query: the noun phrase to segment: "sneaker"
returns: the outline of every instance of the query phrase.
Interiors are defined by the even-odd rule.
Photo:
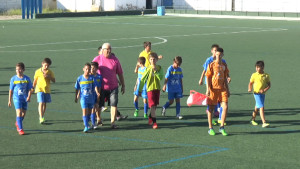
[[[162,109],[162,116],[165,116],[166,110],[163,106]]]
[[[96,124],[94,127],[94,124],[92,127],[95,131],[98,127]]]
[[[103,126],[103,120],[102,119],[99,121],[97,121],[97,126]]]
[[[44,124],[45,122],[45,118],[43,117],[41,118],[40,119],[40,124]]]
[[[259,124],[253,120],[251,120],[250,123],[251,124],[255,126],[257,126]]]
[[[87,133],[88,132],[90,128],[89,127],[85,127],[83,131],[85,133]]]
[[[120,115],[116,117],[117,121],[119,121],[123,119],[127,119],[128,115],[123,116],[121,113]]]
[[[218,124],[221,124],[221,120],[218,119]],[[226,126],[226,122],[224,122],[224,126]]]
[[[265,123],[262,124],[263,129],[264,128],[269,127],[270,124],[265,122]]]
[[[118,126],[114,124],[112,124],[111,127],[111,129],[118,129]]]
[[[183,119],[183,116],[179,115],[177,115],[177,117],[179,120]]]
[[[224,128],[220,128],[219,130],[220,134],[221,132],[223,136],[227,136],[228,135],[225,130]]]
[[[208,134],[213,136],[214,134],[215,136],[215,131],[213,129],[209,129],[208,132]]]
[[[153,124],[152,118],[150,116],[148,119],[148,124],[151,125]]]
[[[139,110],[136,109],[134,113],[134,117],[138,117]]]
[[[17,131],[19,131],[20,130],[18,125],[16,121],[15,124]]]
[[[212,125],[216,126],[217,124],[218,123],[214,120],[212,120]]]
[[[157,129],[158,128],[157,123],[154,123],[152,127],[153,129]]]
[[[148,117],[148,115],[144,113],[144,118],[147,119]]]
[[[109,108],[105,107],[101,107],[101,112],[103,112],[107,110]]]
[[[24,129],[22,129],[18,131],[19,135],[24,135],[25,134],[23,130]]]

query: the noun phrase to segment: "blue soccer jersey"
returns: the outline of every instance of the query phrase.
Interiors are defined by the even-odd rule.
[[[93,75],[94,79],[96,83],[96,87],[101,87],[102,83],[102,76],[100,74],[96,73],[96,75]]]
[[[141,79],[146,69],[146,67],[141,68],[141,66],[138,70],[138,82],[137,87],[135,92],[134,90],[134,93],[137,97],[139,94],[139,88]],[[147,98],[147,90],[146,86],[147,88],[146,82],[143,88],[142,95],[143,98]]]
[[[82,75],[78,77],[76,82],[75,85],[75,89],[80,90],[80,101],[86,103],[92,103],[93,105],[95,98],[94,100],[94,96],[93,92],[95,89],[96,83],[92,75],[89,76],[87,80],[84,76],[85,75]]]
[[[16,75],[12,77],[10,81],[10,90],[14,91],[13,92],[13,99],[14,101],[18,101],[25,102],[28,96],[28,92],[32,89],[32,83],[29,77],[25,75],[24,74],[23,78],[20,78]]]
[[[165,78],[169,79],[168,80],[167,85],[166,92],[171,92],[173,93],[178,92],[182,92],[182,86],[181,81],[183,77],[182,69],[179,67],[176,69],[173,68],[173,65],[171,65],[168,69],[166,73]]]

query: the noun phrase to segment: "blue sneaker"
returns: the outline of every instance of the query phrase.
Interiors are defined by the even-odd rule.
[[[89,127],[85,127],[83,131],[85,133],[86,133],[91,129]]]

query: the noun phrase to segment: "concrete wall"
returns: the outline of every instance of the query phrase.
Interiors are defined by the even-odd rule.
[[[146,8],[146,0],[102,0],[102,7],[103,11],[114,11],[131,10],[137,10],[141,9]]]
[[[235,6],[235,10],[238,11],[260,12],[300,12],[300,0],[235,0],[236,5]]]
[[[71,11],[73,12],[77,11],[75,12],[84,12],[91,11],[92,9],[92,4],[93,0],[57,0],[57,8],[59,9],[66,10],[66,9]]]
[[[186,9],[203,10],[218,10],[227,11],[231,11],[232,1],[233,0],[173,0],[173,5],[175,9]]]

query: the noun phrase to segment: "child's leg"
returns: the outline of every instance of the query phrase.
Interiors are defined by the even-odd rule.
[[[46,103],[44,102],[39,102],[38,110],[39,112],[40,118],[43,118],[44,116],[44,115],[46,108]]]
[[[134,105],[136,110],[140,109],[138,107],[138,99],[139,97],[135,95],[134,96]]]
[[[22,109],[16,109],[16,121],[19,129],[17,130],[19,130],[23,129],[22,122]]]
[[[83,108],[85,109],[82,109],[83,117],[82,116],[85,127],[89,128],[87,127],[89,127],[88,120],[88,115],[90,111],[91,110],[87,108]]]
[[[262,123],[266,123],[264,112],[264,107],[261,107],[260,110],[260,115],[262,122]]]
[[[156,107],[158,106],[153,106],[150,108],[150,112],[153,123],[156,123]]]
[[[257,115],[258,111],[258,107],[257,109],[255,105],[255,108],[252,114],[252,121],[255,121],[255,119]]]
[[[180,107],[181,109],[180,102],[180,98],[176,98],[176,115],[177,117],[180,116]]]
[[[94,106],[94,109],[93,109],[96,115],[97,121],[98,122],[102,121],[101,120],[101,112],[99,106],[99,105],[97,102]]]
[[[143,99],[144,105],[144,114],[147,114],[148,110],[148,103],[147,99]]]
[[[221,126],[220,124],[221,127],[225,125],[224,124],[226,120],[227,113],[228,109],[228,103],[227,102],[223,102],[221,103],[223,111],[222,113],[221,122]]]
[[[214,106],[216,105],[209,105],[208,113],[207,114],[209,127],[210,129],[213,128],[212,125],[212,115],[214,110]]]
[[[91,121],[93,126],[96,126],[96,116],[95,105],[91,111]]]

